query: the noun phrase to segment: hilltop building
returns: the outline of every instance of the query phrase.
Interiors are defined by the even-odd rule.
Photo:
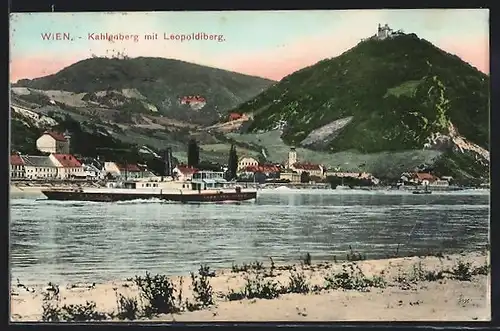
[[[379,22],[378,27],[376,38],[380,40],[383,40],[392,36],[393,31],[386,23],[383,27]]]
[[[191,95],[189,96],[184,96],[180,98],[179,99],[179,104],[182,105],[186,105],[190,106],[193,110],[198,110],[202,108],[206,105],[207,101],[204,97],[197,95]]]
[[[46,131],[36,140],[36,146],[39,151],[47,153],[69,154],[70,148],[70,135],[67,133],[69,132],[61,133],[50,131]]]
[[[371,40],[371,39],[380,40],[384,40],[388,38],[392,38],[398,36],[404,35],[404,33],[402,29],[395,31],[388,26],[390,25],[386,24],[382,25],[379,22],[378,26],[377,33],[368,38],[364,38],[360,40],[362,41]]]
[[[229,116],[229,121],[232,121],[237,120],[241,118],[242,118],[242,114],[236,113],[232,112],[234,113],[230,113]]]

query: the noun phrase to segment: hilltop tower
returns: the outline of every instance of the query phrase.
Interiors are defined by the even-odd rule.
[[[384,40],[384,39],[392,37],[393,31],[389,26],[387,23],[383,26],[379,23],[378,26],[376,37],[379,40]]]
[[[295,149],[295,147],[291,147],[291,148],[288,154],[288,168],[289,168],[294,164],[297,162],[297,153]]]

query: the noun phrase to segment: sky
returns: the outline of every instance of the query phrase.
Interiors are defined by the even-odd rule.
[[[406,33],[414,33],[446,51],[456,55],[483,72],[489,74],[489,11],[485,9],[414,9],[410,10],[348,10],[260,11],[188,12],[78,13],[16,13],[10,15],[10,82],[25,78],[31,79],[52,74],[78,61],[95,56],[113,56],[119,52],[130,57],[147,56],[170,58],[262,77],[279,80],[297,70],[314,64],[322,59],[334,57],[353,47],[362,39],[375,34],[379,23],[388,25],[395,30],[401,29]],[[130,35],[129,40],[95,40],[100,33],[114,35]],[[223,36],[221,40],[187,40],[198,34]],[[56,33],[64,34],[69,38],[65,40],[56,40]],[[157,40],[146,40],[144,36],[157,33]],[[173,35],[185,40],[168,40]]]

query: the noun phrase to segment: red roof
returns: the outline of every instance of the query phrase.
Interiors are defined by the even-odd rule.
[[[260,165],[256,166],[249,166],[245,167],[245,171],[248,172],[254,172],[271,173],[275,173],[280,171],[279,167],[278,167],[274,165]]]
[[[126,165],[115,163],[118,168],[120,171],[135,172],[141,172],[141,169],[135,164],[126,164]]]
[[[181,98],[181,101],[186,102],[204,102],[207,100],[203,97],[198,95],[196,96],[185,96]]]
[[[242,116],[241,114],[237,113],[230,113],[229,115],[229,119],[232,120],[236,120],[241,118]]]
[[[79,167],[83,166],[81,164],[73,155],[69,154],[52,154],[61,165],[65,168],[70,168]]]
[[[314,170],[318,171],[322,169],[321,168],[320,165],[316,164],[306,163],[294,163],[293,166],[294,168],[304,170]]]
[[[10,156],[10,164],[13,165],[20,166],[24,165],[24,162],[22,158],[18,154],[14,154]]]
[[[419,181],[420,180],[423,181],[423,180],[434,181],[436,178],[432,174],[428,173],[416,173],[415,175]]]
[[[191,175],[197,172],[198,170],[198,169],[184,165],[180,165],[176,168],[184,175]]]
[[[54,139],[58,141],[65,142],[68,140],[64,137],[64,134],[56,132],[50,131],[45,131],[44,134],[46,134],[50,136]]]

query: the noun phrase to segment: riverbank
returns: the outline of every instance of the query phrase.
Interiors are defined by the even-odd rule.
[[[84,187],[100,187],[100,185],[96,183],[92,182],[79,181],[77,182],[35,182],[20,181],[18,182],[10,182],[10,194],[13,195],[25,194],[34,195],[41,195],[43,190],[51,188],[51,189],[58,188],[68,188],[77,186]]]
[[[469,253],[452,255],[369,260],[345,263],[326,262],[309,264],[310,260],[306,259],[300,264],[285,266],[263,265],[259,263],[243,266],[235,266],[230,270],[217,270],[214,274],[205,269],[201,274],[207,276],[196,279],[197,292],[194,288],[190,277],[171,277],[172,285],[182,290],[181,298],[178,302],[179,291],[173,293],[169,301],[183,312],[171,314],[159,314],[143,319],[163,321],[413,321],[421,320],[431,321],[490,321],[490,282],[488,253]],[[127,311],[132,311],[130,302],[142,303],[138,298],[141,292],[133,280],[118,280],[102,284],[59,285],[59,301],[45,301],[47,314],[48,303],[62,305],[67,304],[84,305],[86,301],[95,302],[95,308],[89,305],[87,311],[93,310],[106,314],[108,318],[116,319],[118,308],[117,299],[120,295],[133,300],[122,301],[121,308],[128,306]],[[41,321],[43,310],[43,292],[47,293],[47,285],[30,285],[26,287],[19,286],[14,279],[11,289],[11,321]],[[208,297],[213,299],[213,304],[198,310],[195,304],[201,301],[209,302]],[[248,291],[241,291],[246,285]],[[198,300],[194,299],[193,295],[198,295]],[[186,299],[191,303],[186,305]]]

